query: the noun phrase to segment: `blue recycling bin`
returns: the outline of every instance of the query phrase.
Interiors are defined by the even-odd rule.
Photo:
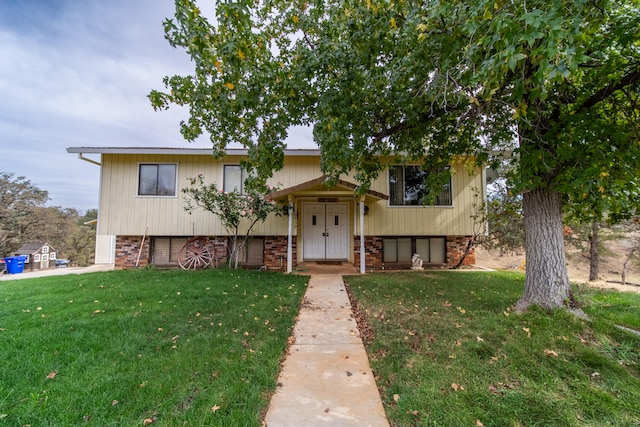
[[[4,258],[6,266],[7,272],[9,274],[18,274],[23,272],[24,268],[24,264],[26,260],[27,256],[16,256],[12,257],[6,257]]]

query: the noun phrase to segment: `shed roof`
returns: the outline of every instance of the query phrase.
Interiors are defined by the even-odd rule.
[[[45,245],[52,247],[47,242],[43,241],[33,241],[24,244],[16,251],[14,251],[18,254],[31,254],[36,252],[40,249]]]

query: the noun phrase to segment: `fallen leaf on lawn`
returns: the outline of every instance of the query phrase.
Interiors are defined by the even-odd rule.
[[[462,345],[462,341],[463,340],[459,339],[456,341],[456,345],[458,346],[461,346]]]
[[[484,342],[484,339],[478,336],[476,336],[477,343],[478,342]]]
[[[549,356],[550,357],[558,357],[558,353],[552,350],[546,349],[544,351],[545,355]]]
[[[100,309],[96,310],[92,313],[94,314],[97,314],[104,313],[104,310],[98,310]]]
[[[503,395],[503,394],[495,385],[491,384],[488,386],[488,390],[492,393],[499,396]]]
[[[528,337],[530,338],[531,337],[530,328],[523,327],[522,329],[526,332]]]
[[[452,306],[452,303],[448,302],[450,301],[446,301],[442,304],[444,307],[448,307]]]
[[[396,402],[398,402],[400,397],[399,394],[394,394],[393,396],[393,400]]]
[[[462,325],[458,323],[456,323],[455,325],[456,329],[457,327],[458,329],[462,327]]]
[[[0,419],[4,419],[4,418],[8,417],[8,414],[0,414]]]
[[[214,413],[218,411],[220,408],[220,406],[216,405],[215,405],[210,409],[212,409],[212,413],[213,411]]]
[[[463,308],[458,306],[457,309],[461,314],[465,314],[466,312],[467,311]]]
[[[117,400],[113,400],[112,402],[112,406],[115,406],[119,404],[119,401]]]
[[[593,372],[591,375],[591,377],[596,378],[594,377],[599,377],[602,375],[598,372]]]
[[[476,420],[476,427],[484,427],[483,423],[479,420]]]
[[[57,371],[55,370],[53,371],[46,376],[47,379],[54,379],[56,377],[57,373]]]
[[[449,358],[452,359],[456,359],[456,356],[454,355],[449,355]]]
[[[452,383],[451,386],[453,390],[457,391],[464,390],[464,388],[463,386],[456,383]]]
[[[149,418],[143,420],[143,426],[146,426],[153,423],[155,419]]]
[[[156,330],[160,331],[163,331],[163,328],[159,328]]]
[[[175,336],[171,339],[173,342],[177,342],[175,341],[181,336],[177,335]]]

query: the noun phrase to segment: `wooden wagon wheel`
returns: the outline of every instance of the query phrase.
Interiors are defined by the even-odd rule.
[[[210,265],[213,259],[213,255],[210,249],[211,244],[208,238],[202,237],[197,237],[189,240],[184,244],[179,253],[178,260],[179,264],[182,269],[188,270],[203,269]]]

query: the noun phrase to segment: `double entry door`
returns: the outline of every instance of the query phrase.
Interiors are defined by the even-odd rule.
[[[348,260],[349,248],[348,203],[308,203],[303,205],[303,258],[308,261],[317,260]]]

